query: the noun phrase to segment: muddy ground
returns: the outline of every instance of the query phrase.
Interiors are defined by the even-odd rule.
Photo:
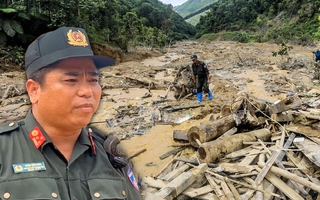
[[[131,49],[130,53],[122,54],[116,50],[109,48],[94,46],[97,53],[111,55],[117,59],[117,65],[101,69],[101,83],[103,91],[100,108],[94,116],[91,123],[108,134],[114,134],[122,140],[121,142],[129,156],[140,151],[144,152],[132,158],[135,170],[139,177],[156,175],[171,161],[172,155],[162,160],[158,157],[176,148],[172,145],[182,144],[173,140],[173,130],[187,131],[192,126],[198,125],[212,116],[217,117],[224,105],[231,105],[238,92],[245,92],[271,103],[284,98],[289,94],[296,93],[306,93],[310,91],[319,91],[319,82],[316,78],[314,66],[314,59],[312,51],[317,49],[317,46],[298,46],[292,45],[293,49],[289,53],[289,63],[286,57],[279,56],[273,57],[271,52],[280,50],[277,44],[262,43],[249,43],[245,44],[233,42],[217,41],[183,41],[165,49],[166,53],[146,48]],[[24,87],[25,77],[24,72],[13,66],[4,66],[2,62],[0,80],[0,101],[1,105],[0,116],[0,123],[8,122],[23,118],[31,107]],[[210,102],[205,95],[203,103],[197,103],[194,95],[177,101],[174,97],[174,91],[168,88],[172,83],[180,67],[192,64],[189,56],[193,53],[197,54],[199,59],[205,61],[212,76],[210,87],[214,97]],[[194,149],[188,148],[181,153],[186,156],[193,153]],[[186,109],[172,109],[182,107]],[[196,108],[187,108],[191,106]]]

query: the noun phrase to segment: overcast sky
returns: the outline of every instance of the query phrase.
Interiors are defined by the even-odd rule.
[[[162,2],[166,4],[170,4],[174,6],[180,5],[187,1],[188,0],[159,0]]]

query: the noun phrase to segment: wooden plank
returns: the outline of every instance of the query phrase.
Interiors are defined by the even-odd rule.
[[[307,108],[307,111],[312,115],[320,116],[320,109],[314,108]],[[320,98],[317,99],[320,100]]]
[[[180,130],[174,130],[173,133],[173,140],[185,141],[189,141],[187,136],[187,132]]]
[[[154,194],[147,191],[145,193],[144,200],[164,200],[164,199],[159,197]]]
[[[200,165],[188,171],[183,173],[176,178],[158,191],[155,195],[161,198],[168,200],[168,199],[172,199],[181,193],[187,188],[195,181],[197,177],[204,173],[208,168],[206,164],[200,164]]]
[[[181,151],[185,149],[187,147],[181,147],[174,149],[160,156],[159,158],[162,160],[172,155],[174,155]]]
[[[275,162],[279,168],[280,168],[287,171],[283,164],[282,165],[282,160],[286,154],[285,151],[281,150],[281,151]],[[293,133],[291,133],[288,139],[284,145],[283,144],[283,149],[289,149],[296,135]],[[288,181],[291,182],[295,188],[299,190],[303,195],[307,195],[308,193],[302,186],[291,180]],[[283,131],[282,134],[283,136],[285,133],[285,131]]]
[[[174,163],[174,158],[175,158],[181,155],[181,152],[179,152],[179,153],[175,155],[173,159],[172,159],[162,168],[158,174],[153,177],[158,178],[160,178],[164,176],[165,176],[165,172],[167,171],[169,166],[171,165],[172,166],[173,161]],[[195,154],[192,156],[196,156]]]
[[[287,126],[284,128],[288,131],[291,131],[297,133],[310,137],[317,137],[319,138],[320,137],[320,133],[319,135],[320,130],[313,128],[315,127],[306,126],[299,124],[292,124]]]
[[[252,146],[248,146],[250,147],[246,147],[237,151],[235,151],[226,155],[226,156],[223,157],[225,158],[232,158],[230,159],[234,158],[246,156],[248,153],[249,152],[252,150]]]
[[[291,151],[287,151],[286,153],[287,159],[291,161],[298,169],[307,175],[311,173],[317,169],[311,169],[314,168],[313,163],[306,157],[305,156],[299,157],[294,156],[294,153]]]
[[[260,184],[271,167],[276,160],[281,151],[279,150],[281,149],[276,149],[278,150],[273,151],[270,157],[263,168],[258,175],[255,180],[255,183],[257,186],[260,185]]]
[[[298,200],[304,200],[304,198],[303,198],[291,188],[284,182],[272,173],[270,172],[268,172],[265,176],[266,180],[267,179],[280,190],[288,197],[291,199]]]
[[[208,193],[208,194],[201,195],[196,197],[196,199],[205,200],[219,200],[219,199],[216,195],[212,193]]]
[[[243,194],[241,195],[242,199],[249,200],[247,199],[251,199],[256,191],[257,190],[249,190],[247,191]],[[252,185],[254,185],[255,181],[248,177],[243,177],[242,179]]]
[[[194,164],[192,165],[197,165],[199,164],[198,161],[193,160],[179,157],[178,157],[173,160],[181,161],[187,163]],[[208,167],[211,167],[214,168],[219,166],[216,164],[211,163],[207,163]]]
[[[320,192],[320,185],[315,184],[311,182],[304,178],[298,176],[294,174],[280,168],[272,166],[270,169],[270,173],[271,172],[278,175],[288,179],[292,180],[305,186],[309,188],[310,188],[315,191]],[[262,163],[257,164],[261,167],[262,165]]]
[[[220,200],[227,200],[227,198],[223,192],[223,191],[220,190],[220,188],[213,179],[211,175],[207,173],[205,173],[205,177],[206,177],[210,185],[213,189],[215,193]]]
[[[259,149],[252,149],[244,159],[242,159],[242,161],[238,164],[241,165],[247,166],[250,165],[257,157],[259,152],[260,154],[261,150]]]
[[[283,144],[283,149],[289,149],[289,148],[291,145],[293,141],[296,136],[294,133],[291,133],[288,139],[284,145]],[[278,166],[282,164],[281,162],[283,159],[286,153],[286,152],[282,150],[279,155],[275,162],[276,162],[276,163]]]
[[[308,118],[313,119],[315,119],[320,120],[320,115],[316,114],[317,112],[318,111],[308,112],[300,110],[299,110],[300,114],[301,113]],[[319,110],[318,108],[317,110]]]
[[[219,167],[223,168],[225,172],[236,173],[250,173],[256,169],[256,167],[252,165],[247,165],[247,166],[234,163],[219,163]]]
[[[280,113],[286,110],[284,101],[283,100],[279,100],[275,102],[270,106],[270,113],[273,114]]]
[[[220,140],[224,139],[224,138],[232,135],[236,133],[238,129],[235,127],[234,127],[230,129],[224,133],[219,137],[215,140]]]
[[[231,191],[233,195],[236,200],[242,200],[241,196],[240,195],[235,187],[230,181],[226,181],[227,184]]]
[[[148,190],[150,190],[150,188],[157,188],[159,189],[165,187],[168,183],[167,181],[163,181],[158,179],[155,179],[151,177],[145,177],[144,176],[143,181],[147,186],[148,184]],[[219,198],[214,195],[210,194],[206,195],[198,193],[197,199],[205,199],[209,198],[210,199],[209,197],[214,198]],[[189,195],[189,193],[187,193],[191,191],[194,192],[193,196],[194,195],[196,190],[200,188],[189,188],[182,192],[182,194],[187,195]],[[149,194],[150,200],[153,200],[152,197],[156,196],[153,194]],[[211,186],[210,185],[206,187],[210,187],[211,190],[208,192],[207,193],[211,192],[213,190]],[[210,190],[207,188],[206,188],[206,189]],[[202,191],[204,190],[203,188]],[[203,193],[205,192],[200,192]],[[148,192],[150,193],[150,191]]]
[[[254,199],[259,200],[264,200],[264,194],[262,192],[258,191],[256,191],[256,195],[255,196],[256,198]],[[258,187],[259,189],[264,190],[263,184],[260,184]]]
[[[210,185],[206,185],[206,186],[199,188],[187,188],[184,192],[183,190],[183,194],[188,196],[192,198],[197,197],[197,196],[206,194],[213,191],[213,189]]]
[[[142,182],[150,187],[158,188],[159,189],[166,186],[168,183],[169,182],[158,179],[155,179],[149,176],[145,177],[142,180]]]
[[[236,178],[249,177],[258,175],[258,172],[255,171],[250,173],[244,174],[245,173],[239,174],[228,175],[232,178],[234,178],[238,179]]]
[[[290,112],[281,112],[283,113],[272,114],[271,117],[272,120],[283,123],[284,122],[290,122],[294,120],[293,114]]]
[[[270,191],[261,190],[257,187],[252,185],[246,184],[242,182],[234,180],[235,179],[232,179],[219,175],[208,170],[206,170],[207,173],[213,175],[221,181],[222,180],[229,181],[235,183],[244,187],[249,188],[251,189],[260,191],[266,193],[267,191],[267,193]],[[275,197],[280,197],[280,195],[274,193],[270,194],[273,195]],[[262,170],[258,167],[257,166],[257,170],[260,169],[260,171]]]
[[[256,191],[257,190],[249,190],[251,189],[247,190],[243,195],[242,193],[241,198],[244,200],[248,200],[253,198],[250,197],[254,197],[253,196]]]
[[[226,196],[229,200],[235,200],[235,198],[233,194],[228,186],[224,180],[223,181],[222,179],[220,184]]]
[[[184,164],[180,166],[176,169],[170,172],[162,178],[159,179],[161,179],[169,182],[171,181],[177,177],[182,173],[188,169],[191,168],[189,167],[191,166]]]
[[[304,141],[296,142],[294,142],[295,146],[299,148],[303,153],[306,157],[308,157],[310,161],[317,165],[319,168],[320,166],[320,156],[319,154],[320,150],[320,146],[316,143],[307,138],[305,138]]]
[[[263,180],[263,185],[265,190],[269,192],[267,194],[267,192],[263,194],[264,198],[264,200],[271,200],[275,198],[271,195],[270,194],[275,192],[276,189],[277,188],[266,179]]]
[[[286,138],[286,133],[285,129],[281,127],[281,132],[282,132],[280,141],[279,146],[283,147],[284,146],[285,136]]]

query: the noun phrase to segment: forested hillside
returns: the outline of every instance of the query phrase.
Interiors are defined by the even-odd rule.
[[[293,41],[299,44],[308,44],[313,42],[313,40],[320,40],[319,18],[320,14],[320,0],[257,0],[253,1],[243,0],[225,0],[213,4],[207,15],[201,17],[199,22],[196,27],[197,29],[197,38],[203,37],[206,34],[210,33],[213,38],[212,33],[218,33],[224,30],[223,38],[228,40],[233,39],[243,42],[255,41],[260,42],[272,41],[276,42],[287,41]]]
[[[78,26],[86,29],[92,42],[112,45],[120,48],[124,51],[128,51],[129,47],[138,45],[152,47],[163,47],[174,41],[201,37],[211,39],[219,38],[227,40],[236,40],[242,42],[293,41],[299,44],[309,44],[316,40],[320,41],[320,10],[320,0],[248,0],[218,0],[209,5],[209,10],[205,15],[200,17],[200,21],[195,27],[185,21],[180,15],[176,13],[171,5],[164,4],[157,0],[36,0],[0,0],[0,57],[11,57],[10,61],[21,63],[24,57],[24,51],[28,44],[41,34],[61,26]],[[190,0],[184,4],[185,8],[192,8],[196,11],[184,17],[192,16],[199,11],[205,10],[203,6],[208,7],[206,0]]]
[[[187,39],[196,35],[195,27],[185,22],[181,16],[174,12],[172,5],[166,5],[157,0],[40,0],[0,0],[0,42],[1,46],[0,53],[1,57],[8,54],[19,60],[23,59],[24,48],[39,35],[43,33],[61,26],[74,26],[86,29],[92,42],[105,43],[119,47],[125,51],[131,46],[140,45],[154,47],[161,47],[168,44],[173,40]]]
[[[187,1],[181,5],[174,7],[174,11],[176,12],[184,18],[186,19],[190,18],[190,16],[198,14],[207,10],[210,9],[212,3],[218,1],[216,0],[189,0]]]

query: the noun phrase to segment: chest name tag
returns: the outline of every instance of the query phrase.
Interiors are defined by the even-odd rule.
[[[13,164],[12,166],[15,173],[21,173],[37,171],[45,171],[46,169],[44,162],[40,162],[36,163],[27,163]]]

